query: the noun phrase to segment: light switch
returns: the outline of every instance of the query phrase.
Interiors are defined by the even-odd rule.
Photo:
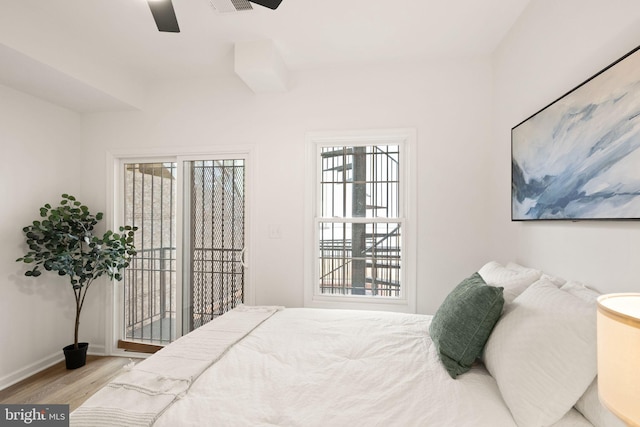
[[[281,239],[282,235],[281,230],[281,228],[279,224],[270,224],[268,227],[268,235],[270,239]]]

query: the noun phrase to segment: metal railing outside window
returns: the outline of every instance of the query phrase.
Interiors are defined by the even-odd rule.
[[[399,297],[401,292],[402,240],[401,236],[402,224],[399,217],[400,195],[399,145],[369,145],[365,146],[341,146],[322,147],[320,151],[321,178],[320,189],[319,254],[319,285],[321,294],[361,295],[393,297]]]

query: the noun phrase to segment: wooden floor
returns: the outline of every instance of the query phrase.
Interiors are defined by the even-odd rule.
[[[136,363],[142,359],[132,359],[120,357],[109,357],[88,355],[86,366],[73,370],[67,370],[63,361],[44,370],[12,386],[0,391],[0,403],[5,404],[69,404],[71,412],[112,379],[124,372],[122,368],[132,360]]]

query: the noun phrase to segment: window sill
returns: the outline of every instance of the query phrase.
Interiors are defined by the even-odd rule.
[[[408,313],[415,313],[416,309],[406,299],[377,297],[333,295],[314,295],[311,299],[305,302],[305,307],[314,308],[341,309],[363,310],[386,311]]]

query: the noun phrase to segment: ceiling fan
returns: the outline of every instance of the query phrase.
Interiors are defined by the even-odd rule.
[[[158,29],[160,32],[180,32],[179,26],[171,0],[147,0]],[[209,0],[212,7],[222,13],[235,11],[248,10],[252,9],[251,3],[257,4],[268,8],[274,10],[279,6],[282,0]]]

